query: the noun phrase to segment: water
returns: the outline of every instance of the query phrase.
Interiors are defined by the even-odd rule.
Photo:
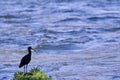
[[[120,0],[26,0],[28,1],[22,0],[6,0],[8,1],[1,0],[0,3],[0,55],[1,53],[0,60],[0,80],[8,80],[12,79],[13,74],[17,71],[22,70],[17,67],[22,56],[25,55],[27,46],[33,46],[39,54],[33,54],[33,64],[32,61],[30,67],[41,65],[44,72],[48,74],[53,76],[54,80],[62,80],[66,79],[71,80],[81,80],[79,79],[88,80],[119,80],[120,78],[119,74],[120,72],[119,54],[120,50],[119,51],[120,45],[120,7]],[[69,74],[68,75],[68,71],[73,69],[73,73]],[[51,66],[50,70],[47,66]],[[80,67],[77,71],[76,67]],[[63,71],[68,67],[68,70]],[[56,75],[59,75],[59,77],[56,78]],[[68,65],[64,65],[65,62]],[[92,67],[96,69],[94,71]],[[50,65],[54,64],[54,66]]]

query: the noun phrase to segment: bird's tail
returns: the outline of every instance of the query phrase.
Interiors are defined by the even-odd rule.
[[[20,68],[23,66],[20,64],[19,67]]]

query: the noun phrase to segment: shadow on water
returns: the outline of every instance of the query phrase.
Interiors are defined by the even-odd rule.
[[[116,80],[120,79],[120,76],[113,76],[112,79],[114,80],[118,79]]]

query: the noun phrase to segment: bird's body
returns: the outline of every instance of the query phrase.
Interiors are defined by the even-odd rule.
[[[21,60],[19,67],[20,68],[24,66],[24,72],[28,73],[27,72],[27,66],[31,60],[31,51],[32,47],[28,47],[28,54],[24,56]],[[26,67],[26,72],[25,70]]]
[[[28,64],[31,60],[31,56],[32,55],[28,54],[23,57],[19,66],[19,68],[23,67],[24,65],[28,65]]]

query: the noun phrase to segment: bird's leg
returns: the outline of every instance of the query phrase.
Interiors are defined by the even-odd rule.
[[[24,74],[25,72],[25,65],[24,67]]]
[[[26,74],[27,72],[27,64],[26,66]]]

